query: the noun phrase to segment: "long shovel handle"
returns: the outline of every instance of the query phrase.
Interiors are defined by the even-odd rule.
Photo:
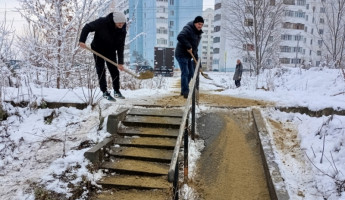
[[[93,53],[94,54],[95,54],[100,57],[112,64],[117,67],[118,67],[118,64],[106,57],[90,48],[91,47],[86,46],[85,49],[86,49]],[[132,72],[124,68],[124,70],[122,70],[136,78],[138,78],[138,76],[137,76]]]
[[[208,76],[208,75],[204,73],[201,67],[199,69],[202,76],[206,78],[207,79],[213,80]],[[192,57],[195,63],[196,65],[197,63],[197,61],[193,53],[189,51],[188,51]]]

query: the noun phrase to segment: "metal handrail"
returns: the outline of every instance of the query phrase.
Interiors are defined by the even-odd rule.
[[[182,138],[183,137],[187,119],[191,107],[192,102],[195,106],[195,91],[197,84],[198,86],[197,81],[199,77],[200,59],[199,59],[196,66],[194,74],[189,87],[190,91],[186,102],[181,124],[180,127],[179,132],[174,150],[170,165],[170,168],[168,174],[168,182],[172,182],[177,180],[174,180],[175,176],[175,170],[179,168],[176,167],[177,164],[179,151],[181,146]]]

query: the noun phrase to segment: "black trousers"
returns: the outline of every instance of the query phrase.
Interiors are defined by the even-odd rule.
[[[240,78],[239,80],[235,80],[235,83],[236,87],[240,87],[241,85],[240,81],[242,80]]]
[[[102,92],[106,92],[107,90],[106,74],[105,63],[107,64],[107,67],[110,73],[112,80],[113,89],[117,92],[119,92],[120,86],[119,71],[117,67],[106,61],[100,57],[99,57],[94,54],[95,65],[98,77],[100,89]],[[115,55],[111,56],[107,55],[109,56],[105,56],[116,63],[116,57]]]

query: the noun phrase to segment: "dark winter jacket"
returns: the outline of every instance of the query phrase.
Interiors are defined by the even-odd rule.
[[[240,63],[236,65],[235,74],[234,72],[233,80],[240,80],[242,75],[243,69],[242,63]]]
[[[123,64],[124,54],[124,47],[126,35],[126,24],[120,29],[116,27],[113,18],[113,12],[104,17],[98,18],[98,19],[85,25],[82,30],[79,41],[85,43],[87,37],[90,32],[95,32],[93,40],[91,44],[91,48],[101,54],[107,57],[112,57],[113,53],[117,52],[118,60],[118,64]]]
[[[178,42],[175,51],[175,57],[177,57],[192,58],[190,54],[186,51],[191,48],[192,48],[195,58],[198,59],[198,46],[200,42],[201,38],[201,34],[204,32],[202,30],[198,31],[194,25],[193,21],[192,21],[188,23],[187,23],[177,37]]]

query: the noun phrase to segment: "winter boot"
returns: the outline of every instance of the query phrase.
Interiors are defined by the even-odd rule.
[[[114,91],[114,97],[117,98],[121,99],[125,99],[125,97],[120,93],[122,92],[118,92]]]
[[[110,93],[106,91],[106,92],[103,93],[103,97],[108,100],[111,101],[116,101],[110,94]]]

